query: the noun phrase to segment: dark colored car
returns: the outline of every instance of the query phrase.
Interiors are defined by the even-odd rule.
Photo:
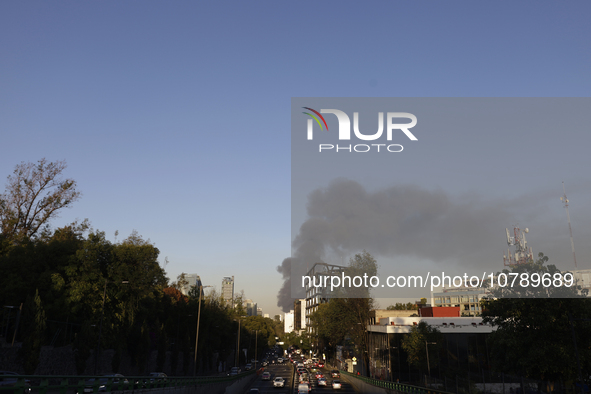
[[[99,378],[92,378],[87,380],[83,389],[83,393],[88,394],[94,392],[95,386],[98,387],[98,392],[102,392],[124,390],[130,389],[129,382],[123,375],[119,374],[112,374],[108,375],[105,375]],[[110,384],[110,390],[109,387],[109,382]]]
[[[14,372],[8,371],[0,371],[0,388],[3,392],[8,387],[12,387],[22,383],[23,387],[23,394],[27,394],[31,393],[31,385],[29,380],[25,379],[19,383],[19,377],[20,375]]]

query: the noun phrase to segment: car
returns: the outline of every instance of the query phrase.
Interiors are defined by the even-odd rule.
[[[323,368],[324,367],[324,363],[323,361],[319,361],[318,366],[319,368]]]
[[[124,390],[129,388],[129,382],[123,375],[119,374],[108,374],[110,375],[105,375],[99,378],[92,378],[87,380],[83,389],[83,393],[93,393],[95,386],[98,386],[98,391],[103,392],[119,390]]]
[[[251,388],[247,393],[248,394],[260,394],[260,393],[259,389],[255,388]]]
[[[268,381],[269,381],[271,377],[271,373],[269,372],[263,372],[261,376],[261,380]]]
[[[338,370],[332,370],[331,373],[331,377],[336,378],[340,378],[340,374]]]
[[[238,367],[232,367],[230,371],[229,376],[235,376],[241,373],[242,372],[240,368]]]
[[[325,376],[321,373],[323,372],[317,371],[315,374],[316,379],[318,379],[323,377]]]
[[[165,373],[161,372],[151,372],[150,375],[150,382],[153,383],[166,383],[167,381],[167,376]]]
[[[285,385],[285,380],[281,377],[276,377],[273,382],[273,386],[283,388]]]
[[[308,383],[299,383],[298,385],[298,389],[297,393],[300,394],[308,394],[310,391],[310,384]]]
[[[327,379],[324,377],[320,377],[319,379],[318,377],[317,384],[319,386],[327,386]]]
[[[252,369],[252,365],[251,363],[247,363],[245,366],[245,371],[247,371],[251,369]]]
[[[332,388],[335,389],[341,389],[342,387],[340,380],[333,380],[332,383]]]
[[[7,371],[0,371],[0,389],[4,390],[9,387],[16,386],[19,382],[19,377],[20,375],[15,372]],[[24,378],[24,382],[19,384],[23,384],[23,394],[30,394],[32,390],[31,387],[30,380]],[[14,390],[10,390],[11,393],[14,393]]]

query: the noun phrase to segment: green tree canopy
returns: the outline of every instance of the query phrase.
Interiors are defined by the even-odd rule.
[[[437,366],[439,358],[433,356],[438,354],[439,349],[442,345],[443,341],[443,337],[437,328],[429,325],[426,322],[422,321],[411,328],[410,332],[402,341],[401,347],[408,353],[408,363],[425,371],[429,368]],[[427,352],[429,352],[429,364],[427,361]]]
[[[492,293],[495,297],[483,301],[483,314],[484,322],[494,325],[496,329],[489,338],[490,360],[494,369],[500,372],[518,374],[535,379],[573,381],[577,376],[577,359],[574,345],[576,341],[579,352],[579,360],[585,377],[591,375],[591,338],[588,334],[591,329],[591,301],[580,291],[580,287],[550,286],[526,287],[493,289]],[[503,273],[527,273],[531,279],[532,274],[565,275],[552,265],[544,265],[549,259],[541,253],[537,261],[513,267]]]

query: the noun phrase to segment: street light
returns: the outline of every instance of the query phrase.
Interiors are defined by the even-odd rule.
[[[255,356],[254,369],[256,372],[257,368],[257,359],[258,341],[258,330],[255,330]]]
[[[196,376],[197,358],[197,353],[198,339],[200,320],[200,316],[201,300],[202,296],[203,288],[208,287],[214,287],[212,286],[206,286],[200,285],[199,288],[199,300],[198,315],[196,331],[195,347],[194,356],[194,365],[193,376]]]
[[[239,365],[239,355],[240,337],[240,330],[241,320],[239,317],[238,320],[237,320],[239,324],[238,326],[237,339],[236,359],[236,361],[235,366],[238,367]],[[234,321],[236,321],[235,319]]]

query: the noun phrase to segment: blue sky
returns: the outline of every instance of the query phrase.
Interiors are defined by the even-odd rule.
[[[276,296],[282,282],[275,268],[291,253],[290,200],[290,101],[292,97],[489,97],[588,96],[591,89],[590,4],[585,1],[559,3],[547,1],[453,2],[350,1],[298,2],[257,1],[247,2],[132,1],[122,2],[24,1],[0,3],[0,175],[7,176],[20,161],[67,160],[67,176],[77,180],[84,197],[72,208],[62,213],[57,225],[88,217],[94,228],[105,232],[112,241],[117,229],[122,239],[134,229],[154,242],[171,263],[165,268],[172,279],[182,272],[199,273],[205,284],[220,286],[222,277],[235,275],[237,291],[242,289],[268,313],[277,313]]]

